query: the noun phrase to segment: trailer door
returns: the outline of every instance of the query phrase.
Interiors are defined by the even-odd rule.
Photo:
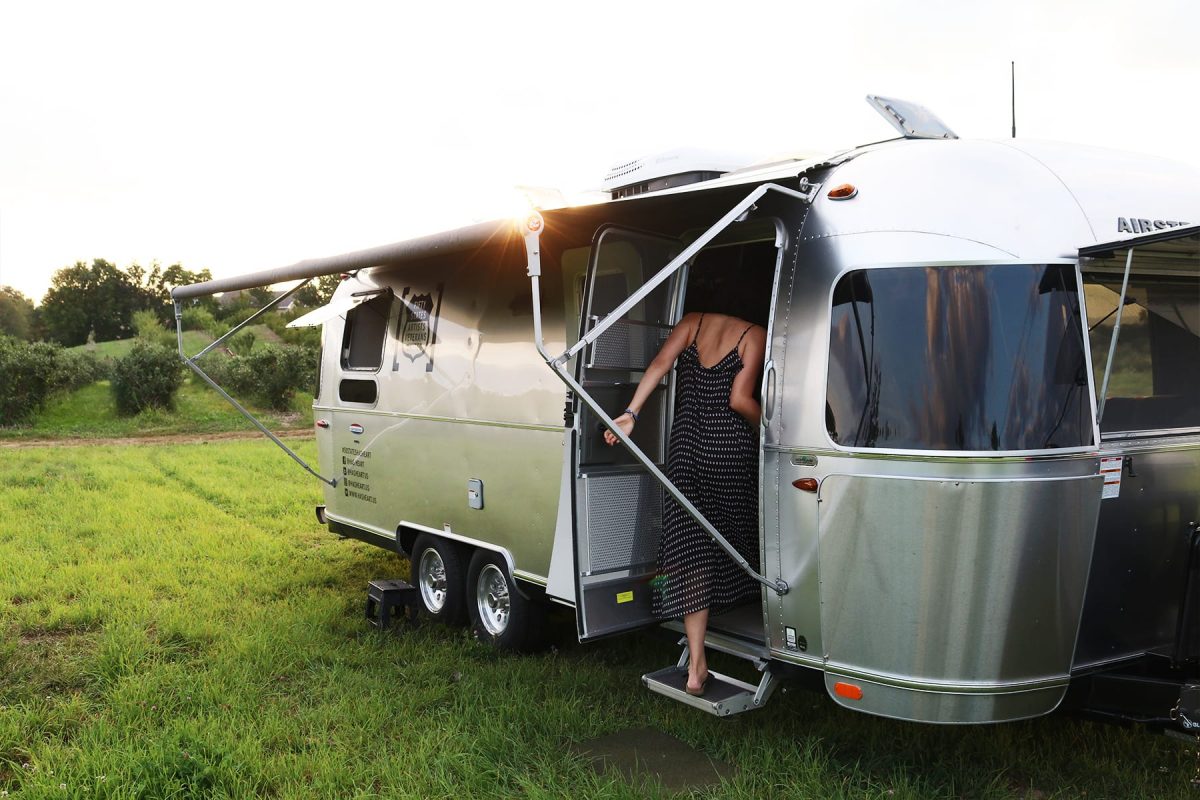
[[[576,401],[579,424],[576,481],[576,607],[581,641],[654,624],[650,604],[650,582],[654,574],[662,521],[664,489],[624,446],[609,447],[603,441],[603,427],[592,410]],[[612,418],[620,415],[632,396],[641,377],[674,325],[681,305],[678,288],[687,268],[654,290],[577,356],[576,378]],[[596,235],[585,285],[581,336],[587,333],[683,249],[678,240],[618,227],[606,227]],[[669,430],[670,376],[647,400],[632,439],[661,469],[666,457],[665,431]]]

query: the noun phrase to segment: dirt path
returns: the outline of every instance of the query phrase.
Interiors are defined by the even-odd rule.
[[[229,432],[168,434],[131,437],[94,438],[27,439],[0,441],[0,449],[21,449],[39,447],[74,447],[85,446],[130,445],[193,444],[199,443],[260,438],[266,438],[260,431],[233,431]],[[281,439],[312,438],[314,432],[310,429],[293,429],[272,432]]]

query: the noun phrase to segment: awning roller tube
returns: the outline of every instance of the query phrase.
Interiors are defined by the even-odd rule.
[[[306,260],[287,266],[175,288],[171,293],[173,299],[177,301],[226,292],[236,291],[295,280],[299,280],[394,264],[404,261],[481,248],[496,238],[507,238],[513,235],[513,223],[508,220],[488,222],[391,244],[324,258]]]

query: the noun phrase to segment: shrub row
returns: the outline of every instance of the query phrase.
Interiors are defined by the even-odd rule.
[[[127,356],[107,362],[86,351],[66,350],[54,344],[25,342],[0,335],[0,426],[20,425],[28,421],[54,392],[73,390],[109,377],[118,414],[133,415],[152,407],[170,408],[184,377],[184,368],[177,355],[147,321]],[[254,350],[251,338],[229,356],[214,355],[205,369],[229,390],[276,410],[288,410],[297,389],[311,388],[315,385],[318,349],[290,344],[262,346]]]
[[[24,423],[37,412],[53,393],[75,389],[105,377],[106,365],[93,354],[88,352],[65,350],[57,345],[43,342],[28,342],[0,335],[0,426],[9,426]]]
[[[318,351],[314,348],[288,344],[265,344],[254,350],[215,358],[203,367],[219,383],[233,393],[250,397],[260,404],[276,410],[288,410],[297,389],[311,389],[315,386]]]

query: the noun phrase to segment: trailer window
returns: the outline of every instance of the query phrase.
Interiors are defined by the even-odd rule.
[[[1200,427],[1200,310],[1200,281],[1192,277],[1139,275],[1131,274],[1101,422],[1101,433],[1158,430]],[[1085,296],[1093,356],[1094,386],[1099,398],[1119,304],[1122,275],[1086,275]]]
[[[341,361],[343,368],[355,370],[377,370],[381,367],[383,358],[383,347],[386,335],[388,317],[391,307],[392,293],[389,289],[353,308],[347,313],[343,336]]]
[[[994,265],[986,266],[891,268],[852,271],[838,281],[833,296],[826,413],[827,430],[834,442],[850,447],[964,451],[1013,451],[1085,446],[1092,441],[1092,422],[1075,267],[1052,265]]]

